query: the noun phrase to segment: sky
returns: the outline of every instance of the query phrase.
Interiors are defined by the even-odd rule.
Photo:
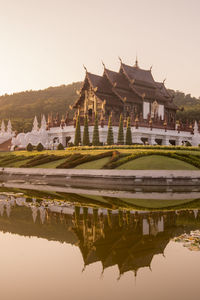
[[[0,0],[0,95],[27,90],[36,90],[84,80],[85,73],[83,64],[87,67],[88,71],[97,74],[103,74],[102,60],[107,68],[118,71],[120,63],[118,57],[120,57],[124,63],[133,65],[137,54],[140,68],[149,69],[153,66],[152,73],[156,81],[163,81],[166,77],[166,86],[175,90],[179,90],[197,97],[200,95],[200,0],[100,0]]]

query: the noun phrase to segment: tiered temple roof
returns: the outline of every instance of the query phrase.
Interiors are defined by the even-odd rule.
[[[152,102],[156,100],[158,103],[162,104],[172,110],[177,110],[177,106],[173,102],[173,95],[170,94],[166,88],[163,82],[156,82],[153,77],[151,70],[144,70],[139,67],[137,60],[134,66],[130,66],[123,63],[120,58],[120,63],[121,61],[119,72],[112,71],[106,68],[104,64],[104,71],[102,76],[97,75],[90,73],[86,70],[86,74],[84,82],[82,88],[80,92],[80,96],[74,105],[74,108],[77,108],[84,99],[85,95],[85,91],[90,87],[98,98],[103,101],[106,100],[107,105],[118,106],[122,106],[126,102],[142,103],[144,99],[145,100]]]

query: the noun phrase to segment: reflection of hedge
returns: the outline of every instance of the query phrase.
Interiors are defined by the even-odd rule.
[[[189,154],[182,154],[174,152],[170,152],[166,151],[165,152],[155,151],[143,151],[141,152],[137,152],[116,161],[115,161],[109,165],[109,168],[112,169],[116,168],[125,163],[144,156],[155,155],[165,156],[171,158],[177,159],[183,161],[192,165],[200,169],[200,156]]]
[[[72,158],[70,158],[62,164],[56,167],[59,168],[65,168],[69,169],[70,168],[74,168],[79,165],[85,163],[97,160],[103,158],[107,157],[112,156],[113,152],[112,151],[108,151],[108,152],[101,153],[96,155],[81,155],[78,157],[75,157],[75,155],[77,156],[77,154],[75,154],[70,157]]]
[[[27,168],[36,166],[51,162],[64,158],[65,156],[46,155],[40,155],[42,156],[37,156],[33,158],[33,159],[29,161],[25,164],[20,167],[24,168]]]

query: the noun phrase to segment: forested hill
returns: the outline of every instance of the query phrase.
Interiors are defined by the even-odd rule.
[[[63,85],[56,87],[50,87],[46,89],[42,90],[34,91],[26,91],[9,95],[0,96],[0,118],[8,118],[6,117],[15,118],[31,118],[37,115],[43,114],[43,113],[47,114],[51,112],[55,113],[58,112],[62,114],[67,110],[69,105],[72,104],[77,97],[76,90],[79,90],[81,86],[81,82],[77,82],[67,85]]]
[[[56,87],[50,87],[44,90],[32,91],[33,90],[13,94],[9,95],[0,96],[0,119],[8,120],[9,117],[12,121],[14,129],[18,131],[27,131],[31,129],[34,116],[36,115],[40,117],[41,114],[45,114],[47,116],[48,113],[59,113],[60,115],[65,114],[66,110],[68,110],[69,105],[73,104],[77,97],[76,91],[80,89],[82,82],[77,82],[67,85],[63,85]],[[200,120],[200,99],[195,98],[190,95],[186,95],[182,92],[176,91],[175,94],[175,103],[180,107],[184,107],[184,111],[178,111],[178,118],[185,119],[193,120],[195,119]]]
[[[26,91],[9,95],[0,96],[0,119],[8,120],[9,117],[12,122],[13,128],[19,132],[23,131],[27,132],[32,128],[32,124],[34,116],[36,115],[40,118],[41,114],[45,114],[47,117],[47,114],[52,112],[54,115],[58,112],[60,116],[65,115],[66,111],[69,109],[69,105],[73,104],[77,97],[76,91],[81,89],[82,82],[77,82],[67,85],[63,85],[56,87],[50,87],[46,89],[42,90],[34,91]]]
[[[196,121],[194,120],[200,121],[200,97],[198,98],[193,97],[189,94],[184,94],[183,92],[178,91],[174,92],[175,97],[174,100],[175,104],[181,109],[177,111],[177,119],[181,120],[185,122],[187,120],[191,122],[192,121]]]

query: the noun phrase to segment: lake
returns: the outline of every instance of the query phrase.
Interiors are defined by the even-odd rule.
[[[198,192],[194,194],[190,193],[183,198],[179,192],[176,200],[170,192],[172,199],[166,194],[161,194],[162,201],[157,198],[148,200],[145,194],[142,200],[141,193],[135,196],[135,199],[92,195],[69,193],[58,191],[2,187],[0,191],[0,240],[1,245],[0,268],[1,296],[3,300],[18,299],[22,300],[29,299],[82,299],[86,300],[111,299],[153,299],[194,299],[199,299],[200,257],[200,202],[198,196]],[[151,200],[151,205],[147,203]]]

